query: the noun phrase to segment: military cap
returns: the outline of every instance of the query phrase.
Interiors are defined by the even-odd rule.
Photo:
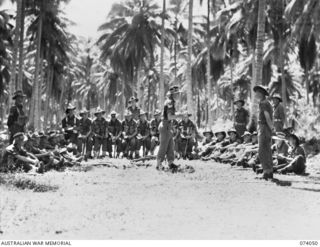
[[[156,116],[160,115],[161,113],[162,112],[158,109],[156,110],[155,111],[153,115]]]
[[[85,108],[84,108],[80,111],[79,115],[82,116],[83,114],[87,114],[90,112]]]
[[[218,134],[223,134],[224,138],[226,137],[226,132],[222,130],[218,130],[220,131],[217,131],[214,133],[217,138]]]
[[[98,106],[94,114],[95,115],[99,114],[103,114],[106,112],[99,106]]]
[[[138,102],[139,101],[136,97],[132,96],[131,98],[130,96],[129,103],[134,101]]]
[[[210,134],[213,138],[214,135],[212,130],[210,129],[205,129],[203,132],[204,137],[206,134]]]
[[[14,94],[12,98],[14,100],[18,97],[25,97],[26,96],[23,92],[22,90],[17,90]]]
[[[188,116],[189,117],[193,115],[188,111],[184,111],[183,114],[184,116]]]
[[[230,128],[232,129],[228,130],[227,134],[228,133],[229,136],[232,132],[233,133],[237,134],[237,132],[234,128]]]
[[[260,91],[262,93],[267,96],[269,96],[268,88],[264,86],[258,85],[253,88],[254,92]]]
[[[236,100],[235,98],[234,104],[235,104],[239,102],[243,104],[241,105],[245,105],[245,101],[243,99],[239,98],[237,98]]]
[[[111,116],[114,115],[118,115],[116,111],[112,111],[110,114]]]
[[[276,93],[271,96],[272,100],[273,98],[277,99],[281,102],[282,102],[282,98],[280,94],[278,93]]]
[[[75,110],[77,108],[72,104],[71,103],[69,104],[68,105],[65,112],[67,113],[71,110]]]
[[[24,133],[23,132],[19,132],[15,134],[14,134],[13,138],[15,139],[20,137],[24,137]]]
[[[31,138],[40,138],[40,136],[38,132],[34,132],[31,136]]]
[[[242,138],[246,136],[251,136],[251,133],[247,131],[246,130],[242,136]]]

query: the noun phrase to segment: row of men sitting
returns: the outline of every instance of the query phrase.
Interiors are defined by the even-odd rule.
[[[262,173],[263,170],[260,164],[258,152],[258,141],[257,132],[250,133],[246,131],[240,138],[235,129],[232,129],[227,132],[223,131],[218,131],[214,133],[210,130],[204,132],[205,139],[198,149],[193,152],[194,156],[205,161],[213,160],[217,162],[229,163],[233,166],[241,166],[245,168],[252,168],[257,173]],[[272,147],[273,153],[273,170],[282,174],[291,173],[299,174],[300,175],[305,173],[306,165],[306,155],[304,150],[300,144],[300,138],[292,132],[278,132],[273,137],[273,143]]]
[[[104,116],[105,111],[98,107],[94,113],[95,117],[93,121],[89,118],[89,112],[86,110],[81,110],[79,114],[81,118],[77,118],[74,113],[75,107],[71,105],[66,109],[66,116],[62,121],[62,125],[65,135],[65,139],[71,143],[74,150],[74,155],[83,155],[86,159],[90,158],[105,157],[108,152],[109,157],[120,157],[121,153],[124,157],[131,158],[139,158],[141,148],[143,156],[150,154],[153,155],[156,148],[159,144],[159,125],[161,121],[161,111],[157,110],[153,113],[154,117],[150,122],[147,118],[147,113],[140,109],[137,122],[133,117],[133,113],[128,110],[125,113],[125,119],[121,122],[117,117],[117,113],[113,111],[110,115],[110,119],[106,120]],[[177,150],[181,157],[185,157],[192,152],[192,150],[196,144],[197,126],[188,118],[192,115],[186,112],[183,119],[179,122],[173,120],[172,125],[174,130]]]

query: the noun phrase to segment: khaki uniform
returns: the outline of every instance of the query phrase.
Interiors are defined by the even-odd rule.
[[[135,120],[133,119],[129,120],[124,120],[122,123],[122,127],[124,135],[123,136],[122,146],[122,150],[124,150],[125,154],[128,154],[129,151],[134,152],[136,153],[138,141],[137,143],[137,137],[135,136],[131,138],[128,138],[128,136],[132,135],[136,132],[137,128],[137,124]]]
[[[139,120],[140,111],[141,111],[139,107],[136,106],[133,110],[133,108],[134,107],[130,106],[126,109],[132,113],[132,115],[133,119],[137,121]]]
[[[261,101],[259,105],[258,126],[259,159],[262,165],[264,173],[272,173],[273,171],[272,151],[271,149],[272,141],[271,139],[272,135],[272,131],[269,127],[266,120],[264,113],[264,110],[268,112],[270,116],[271,119],[273,115],[273,110],[271,105],[269,101],[265,99],[265,100]]]
[[[178,147],[178,151],[183,158],[184,158],[192,153],[192,150],[196,143],[194,136],[196,133],[196,127],[194,123],[193,123],[189,118],[187,122],[183,120],[179,122],[179,133],[180,133],[177,138]],[[193,135],[193,137],[189,138],[185,138],[191,135]]]
[[[157,120],[155,117],[154,119],[152,119],[150,123],[151,135],[151,152],[153,152],[158,144],[159,144],[159,127],[161,120]]]
[[[91,132],[92,124],[92,122],[89,118],[85,119],[81,118],[78,122],[77,127],[79,134],[77,145],[78,152],[81,153],[84,151],[83,149],[83,145],[86,151],[86,155],[90,156],[92,151],[93,142],[92,139],[92,135],[88,133]],[[84,137],[88,135],[88,134],[90,135],[86,138]]]
[[[246,127],[248,123],[249,113],[246,109],[242,108],[235,110],[235,118],[234,127],[237,132],[238,136],[242,136],[247,129],[246,128]]]
[[[142,146],[144,150],[144,155],[145,155],[150,151],[151,145],[150,128],[150,123],[146,120],[142,122],[140,119],[137,124],[138,137],[138,141],[137,150],[141,150],[140,149]],[[148,136],[144,139],[139,139],[140,136]]]
[[[13,142],[13,137],[16,133],[21,132],[25,132],[26,125],[27,121],[27,117],[24,112],[23,109],[23,105],[20,105],[16,104],[10,108],[9,113],[7,124],[9,131],[9,136],[10,134],[9,141],[11,145]]]
[[[65,140],[68,141],[68,140],[72,143],[76,145],[77,143],[77,139],[78,133],[76,128],[78,124],[79,119],[77,118],[74,115],[70,117],[66,116],[66,117],[62,119],[62,127],[65,131]]]
[[[107,130],[106,132],[108,125],[107,127],[107,122],[105,118],[102,117],[101,119],[96,118],[93,122],[92,125],[92,131],[94,139],[94,150],[95,152],[99,152],[102,145],[102,151],[105,152],[107,151]]]
[[[283,132],[285,120],[285,111],[283,106],[280,102],[274,109],[273,118],[275,130],[277,132]]]
[[[120,132],[122,132],[122,126],[121,122],[117,119],[111,120],[113,119],[111,119],[108,125],[109,135],[110,133],[111,137],[115,137],[119,135]],[[115,145],[116,151],[118,154],[123,151],[122,148],[122,142],[120,136],[118,139],[111,143],[114,145]]]

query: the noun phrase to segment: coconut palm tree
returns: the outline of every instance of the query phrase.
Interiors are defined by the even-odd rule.
[[[192,89],[192,59],[193,31],[193,0],[189,0],[189,7],[188,26],[188,53],[186,77],[187,89],[187,106],[188,110],[194,117],[194,107]]]

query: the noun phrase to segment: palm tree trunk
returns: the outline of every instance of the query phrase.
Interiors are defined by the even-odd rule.
[[[139,103],[141,108],[144,108],[144,89],[142,80],[141,75],[141,66],[139,63],[137,70],[137,96],[139,100],[139,102],[137,103]]]
[[[38,117],[38,123],[39,129],[43,129],[41,118],[42,116],[42,88],[44,80],[44,74],[43,63],[43,59],[40,55],[40,72],[38,86],[39,86],[38,95],[38,105],[39,103],[38,110],[39,108]]]
[[[232,54],[230,58],[231,59],[230,64],[230,82],[231,98],[231,120],[234,121],[234,103],[233,105],[234,98],[233,83],[233,65]]]
[[[258,19],[257,37],[256,44],[256,53],[255,72],[253,80],[253,85],[258,85],[262,83],[263,58],[264,39],[265,35],[265,10],[266,0],[259,0]],[[253,100],[253,101],[251,105],[251,122],[253,119],[257,119],[258,108],[258,104],[257,99],[254,95]]]
[[[47,81],[46,94],[46,98],[44,110],[44,126],[47,127],[49,123],[49,119],[50,109],[50,101],[52,90],[53,78],[53,74],[54,70],[53,70],[52,66],[48,66],[48,76]]]
[[[285,74],[284,65],[285,67],[284,60],[284,41],[281,37],[279,41],[280,51],[279,58],[280,62],[281,78],[281,86],[282,102],[284,109],[286,109],[287,103],[286,87]],[[287,125],[287,120],[285,115],[285,125]]]
[[[193,25],[193,0],[189,0],[189,4],[188,31],[188,52],[187,71],[187,77],[186,75],[187,81],[187,106],[188,112],[189,110],[192,115],[194,120],[195,117],[194,112],[194,108],[192,90],[192,49]]]
[[[207,0],[207,62],[206,67],[207,91],[207,108],[208,110],[206,112],[206,124],[207,126],[212,124],[212,115],[210,110],[211,94],[212,90],[211,77],[211,69],[210,58],[211,60],[210,49],[211,45],[210,44],[210,1],[212,0]]]
[[[166,4],[166,0],[163,0],[163,5],[162,18],[161,37],[161,44],[160,63],[160,78],[159,93],[160,105],[160,109],[162,109],[164,104],[164,98],[165,94],[164,89],[164,51],[164,45],[165,27],[165,20]]]
[[[23,0],[21,0],[20,21],[20,31],[19,50],[19,59],[18,78],[18,89],[22,89],[23,87],[22,82],[23,84],[23,76],[24,58],[24,31],[25,13],[25,1]]]
[[[42,13],[40,13],[39,17],[39,21],[37,37],[37,46],[36,57],[35,72],[33,88],[33,96],[32,101],[33,99],[32,106],[31,115],[33,118],[33,120],[31,124],[35,129],[40,130],[39,121],[38,122],[39,116],[39,89],[39,81],[41,53],[41,49],[42,29],[42,18]]]
[[[17,88],[17,76],[16,72],[18,53],[19,37],[20,27],[21,21],[20,23],[21,13],[21,1],[23,0],[17,0],[17,6],[16,23],[14,36],[14,40],[13,53],[11,67],[11,73],[9,89],[10,92],[9,97],[9,106],[11,106],[12,102],[12,95],[13,97],[14,92]]]
[[[256,68],[255,70],[256,66],[256,63],[255,58],[256,54],[255,49],[256,48],[252,47],[252,60],[251,58],[252,62],[252,78],[250,86],[251,86],[250,95],[252,103],[253,101],[254,93],[253,89],[255,85],[254,86],[253,79],[254,77],[255,79]]]

